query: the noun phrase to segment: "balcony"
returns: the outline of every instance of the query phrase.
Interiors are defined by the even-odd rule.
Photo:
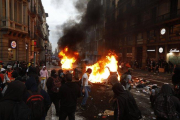
[[[135,25],[128,26],[125,28],[123,28],[123,31],[127,32],[136,30],[144,28],[153,27],[151,26],[157,25],[161,23],[168,22],[170,20],[176,19],[180,17],[180,10],[178,10],[177,13],[170,13],[172,14],[168,13],[157,17],[158,18],[152,19],[152,18],[148,20],[134,24]]]
[[[171,19],[170,14],[171,13],[167,13],[167,14],[162,15],[156,18],[156,23],[162,22],[167,20]]]
[[[37,14],[36,7],[35,6],[31,6],[30,13],[31,17],[35,18]]]

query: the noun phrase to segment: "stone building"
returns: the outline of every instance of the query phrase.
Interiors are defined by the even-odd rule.
[[[89,56],[93,56],[93,53],[98,53],[98,57],[104,54],[105,50],[115,50],[119,57],[119,61],[125,61],[127,62],[136,60],[139,63],[140,67],[145,68],[146,64],[146,60],[149,59],[156,61],[163,58],[166,62],[170,61],[174,64],[180,64],[180,4],[180,0],[99,0],[103,6],[104,10],[103,15],[104,13],[104,22],[102,22],[102,25],[99,24],[91,28],[93,29],[87,32],[89,36],[85,42],[88,44],[84,47],[82,51],[86,53],[87,58],[94,59]],[[97,39],[97,35],[102,37],[99,39]],[[102,39],[102,43],[97,41]]]
[[[27,13],[28,7],[28,1],[26,0],[0,0],[0,60],[1,60],[6,63],[12,61],[17,61],[15,60],[22,61],[28,61],[29,57],[29,51],[27,47],[27,46],[29,43],[28,38],[27,40],[28,32],[28,11]]]
[[[36,62],[37,62],[41,59],[38,58],[41,58],[40,53],[41,52],[45,51],[44,46],[46,40],[48,45],[49,41],[49,33],[48,26],[46,22],[46,18],[49,14],[46,14],[42,5],[41,0],[0,0],[0,53],[0,60],[4,62],[5,63],[17,61]],[[46,26],[46,28],[43,27]]]
[[[144,68],[146,65],[146,60],[149,59],[156,61],[163,58],[166,62],[170,61],[175,64],[180,64],[180,52],[179,54],[180,46],[180,0],[119,0],[117,3],[116,14],[117,12],[116,24],[118,32],[119,30],[118,41],[119,47],[121,50],[119,51],[122,56],[122,60],[127,61],[133,60],[133,61],[137,60],[140,66],[140,67]]]

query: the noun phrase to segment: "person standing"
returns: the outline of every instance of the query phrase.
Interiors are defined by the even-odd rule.
[[[40,72],[41,81],[41,85],[42,89],[45,89],[45,81],[47,80],[48,76],[48,71],[46,70],[46,66],[43,66],[42,70]]]
[[[35,77],[31,76],[26,80],[25,84],[28,91],[26,93],[24,99],[31,110],[32,116],[31,115],[32,119],[33,120],[45,120],[45,118],[50,107],[51,103],[50,97],[49,97],[48,93],[44,90],[38,87],[37,81]]]
[[[0,76],[3,82],[3,84],[6,84],[7,82],[11,82],[10,79],[9,79],[7,74],[6,73],[6,69],[2,68],[1,67],[1,71]]]
[[[160,93],[159,94],[155,100],[154,107],[154,112],[156,116],[156,119],[159,120],[179,120],[178,112],[179,114],[180,112],[180,102],[178,98],[173,95],[173,90],[170,85],[166,84],[164,84],[161,89]]]
[[[67,82],[61,86],[58,97],[59,97],[60,101],[60,105],[59,120],[66,120],[66,116],[67,118],[68,116],[69,120],[75,120],[75,114],[77,102],[77,98],[80,97],[81,93],[80,92],[80,88],[76,83],[72,82],[72,74],[68,73],[67,75],[66,73],[66,80]]]
[[[17,102],[19,102],[23,101],[23,97],[26,91],[26,87],[22,82],[18,81],[15,81],[11,82],[8,86],[6,91],[3,97],[0,101],[0,120],[9,120],[16,119],[12,117],[14,117],[13,114],[14,110],[13,112],[15,106]],[[22,114],[22,111],[21,112]]]
[[[119,83],[117,83],[113,85],[112,89],[114,93],[113,101],[114,105],[113,103],[114,111],[114,120],[138,120],[142,118],[141,113],[132,94],[129,91],[125,90],[124,90],[123,86]]]
[[[56,111],[56,116],[59,116],[59,102],[58,95],[60,86],[61,88],[61,83],[57,74],[56,75],[56,70],[52,70],[51,73],[51,77],[48,78],[46,83],[47,89],[47,91],[50,97],[52,102],[54,103]]]
[[[86,72],[83,74],[82,79],[82,92],[84,95],[84,97],[81,104],[81,109],[84,110],[86,109],[86,102],[88,98],[89,94],[88,96],[88,92],[92,91],[91,90],[91,86],[88,84],[89,80],[88,82],[90,74],[92,73],[92,69],[88,68]]]

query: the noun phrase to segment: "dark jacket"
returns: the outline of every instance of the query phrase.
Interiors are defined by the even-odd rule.
[[[126,105],[126,101],[131,100],[133,103],[134,104],[137,106],[134,98],[130,92],[126,90],[125,91],[120,83],[115,83],[117,84],[113,85],[113,89],[112,87],[114,94],[114,101],[115,99],[114,104],[114,120],[129,120],[127,119],[127,115],[128,115],[126,110],[127,106]]]
[[[48,94],[50,95],[55,94],[52,90],[53,84],[53,80],[52,76],[48,78],[46,83],[47,89]],[[56,77],[57,77],[57,76],[56,75]]]
[[[22,82],[18,81],[14,81],[10,83],[9,82],[8,87],[5,93],[3,98],[0,101],[0,120],[11,120],[10,117],[12,116],[13,112],[13,108],[16,102],[18,101],[22,101],[23,99],[23,95],[24,95],[26,91],[26,87]]]
[[[34,77],[30,77],[29,80],[28,78],[25,84],[27,88],[27,89],[28,91],[29,90],[33,93],[38,91],[38,87],[36,81]],[[40,93],[43,97],[44,99],[44,104],[46,111],[45,110],[46,114],[51,104],[50,98],[48,94],[43,90],[41,88]],[[25,96],[25,101],[27,101],[27,99],[32,95],[27,91]]]
[[[173,90],[170,85],[166,84],[162,86],[160,93],[157,97],[155,102],[155,104],[157,100],[158,102],[159,97],[163,95],[164,96],[170,96],[171,99],[174,105],[175,108],[176,106],[176,110],[179,114],[180,112],[180,102],[178,98],[174,96]],[[157,115],[157,120],[166,120],[168,119],[161,118],[158,116]],[[156,109],[155,110],[156,112]]]
[[[76,83],[70,82],[66,82],[68,83],[63,84],[60,89],[59,96],[58,94],[60,101],[60,111],[71,112],[75,112],[76,108],[77,100],[78,97],[80,97],[80,88]]]

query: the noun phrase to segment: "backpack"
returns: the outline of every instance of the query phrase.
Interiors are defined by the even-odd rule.
[[[31,94],[30,96],[27,100],[27,102],[26,102],[29,107],[31,110],[31,116],[32,120],[41,120],[45,113],[44,100],[43,96],[40,94],[41,89],[39,89],[38,92],[33,92],[33,93],[29,90],[27,91]]]
[[[16,102],[13,109],[13,115],[11,117],[13,118],[10,120],[31,120],[31,111],[29,107],[25,104],[26,103],[22,101],[20,102]]]
[[[54,78],[52,77],[53,80],[52,85],[52,91],[56,93],[60,92],[59,91],[60,86],[61,88],[61,83],[59,79],[58,78]]]
[[[176,107],[176,105],[175,107],[173,100],[172,102],[171,96],[167,96],[159,95],[156,99],[154,105],[154,111],[156,116],[167,119],[171,120],[172,119],[177,118],[178,114],[177,116]]]
[[[141,112],[138,107],[134,99],[131,99],[129,95],[130,93],[127,92],[128,96],[128,99],[124,98],[126,102],[125,101],[126,107],[125,113],[126,115],[125,114],[126,118],[125,116],[126,120],[138,120],[142,118],[141,113]]]

